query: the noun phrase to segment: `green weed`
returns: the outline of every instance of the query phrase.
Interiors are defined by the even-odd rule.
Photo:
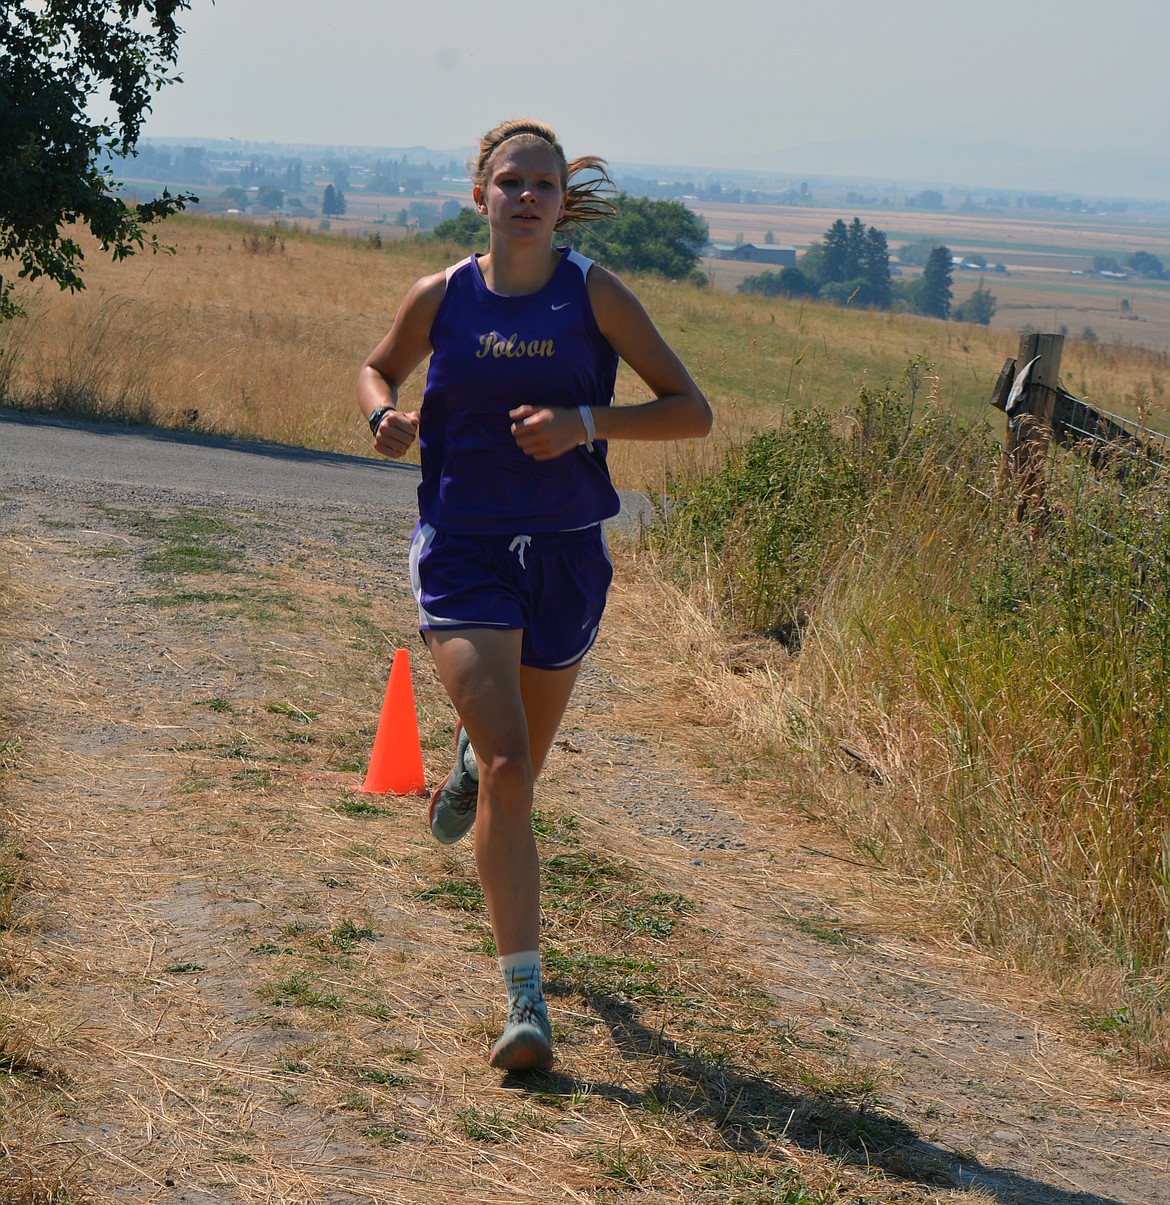
[[[511,1123],[504,1118],[497,1109],[489,1109],[470,1106],[463,1109],[456,1109],[454,1112],[467,1136],[477,1141],[495,1143],[506,1141],[514,1135],[515,1131]]]

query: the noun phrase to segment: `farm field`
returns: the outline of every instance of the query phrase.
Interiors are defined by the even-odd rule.
[[[991,329],[1014,333],[1027,326],[1163,351],[1170,350],[1170,280],[1110,279],[1091,274],[1093,256],[1111,256],[1122,262],[1136,251],[1148,251],[1170,266],[1170,219],[1156,209],[1128,214],[1066,214],[1011,210],[994,213],[900,211],[885,207],[804,207],[693,202],[689,206],[707,222],[713,242],[763,242],[770,231],[777,244],[795,246],[799,255],[839,218],[849,221],[855,216],[886,233],[895,269],[899,247],[924,238],[942,241],[957,254],[982,254],[991,266],[1003,264],[1007,272],[956,270],[953,283],[954,301],[959,305],[983,282],[998,301]],[[353,193],[346,216],[328,220],[331,235],[402,240],[411,233],[390,218],[403,206],[403,198]],[[746,277],[767,270],[766,266],[707,258],[700,264],[712,287],[733,292]],[[468,202],[468,190],[452,184],[438,199]],[[264,224],[272,219],[258,215],[250,220]],[[902,267],[903,275],[914,275],[918,269]]]
[[[692,207],[708,222],[713,242],[762,242],[770,231],[776,243],[795,246],[799,253],[820,238],[838,217],[850,222],[853,216],[886,232],[894,267],[899,247],[923,238],[939,239],[957,254],[982,254],[991,265],[1003,263],[1008,273],[955,270],[954,300],[961,303],[982,281],[998,300],[992,330],[1016,331],[1025,326],[1082,336],[1088,327],[1098,339],[1163,350],[1170,347],[1170,281],[1114,280],[1089,274],[1094,256],[1112,256],[1121,261],[1143,249],[1170,264],[1170,222],[1159,214],[1083,214],[1028,216],[1009,210],[997,215],[895,211],[885,208],[805,208],[695,203]],[[707,259],[702,264],[715,288],[734,290],[746,277],[763,270],[760,265]]]

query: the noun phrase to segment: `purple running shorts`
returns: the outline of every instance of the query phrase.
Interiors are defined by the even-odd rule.
[[[595,642],[614,570],[601,524],[575,530],[507,536],[464,536],[441,533],[422,521],[415,529],[410,548],[410,577],[418,608],[420,632],[483,628],[523,630],[521,661],[525,666],[553,670],[570,667],[582,659]]]

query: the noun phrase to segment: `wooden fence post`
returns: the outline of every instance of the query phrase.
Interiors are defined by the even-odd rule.
[[[1001,469],[1003,483],[1017,492],[1017,518],[1022,519],[1030,506],[1039,518],[1044,512],[1045,459],[1053,434],[1053,412],[1057,394],[1064,336],[1058,334],[1027,333],[1020,337],[1017,373],[1029,372],[1018,399],[1009,411]]]

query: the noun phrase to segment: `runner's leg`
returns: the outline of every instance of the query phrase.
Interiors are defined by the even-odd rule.
[[[542,766],[577,677],[578,666],[551,672],[519,666],[522,633],[517,630],[467,629],[454,632],[429,631],[427,641],[440,678],[467,731],[479,763],[480,783],[475,834],[476,861],[499,955],[539,948],[539,863],[531,826],[535,770]]]

